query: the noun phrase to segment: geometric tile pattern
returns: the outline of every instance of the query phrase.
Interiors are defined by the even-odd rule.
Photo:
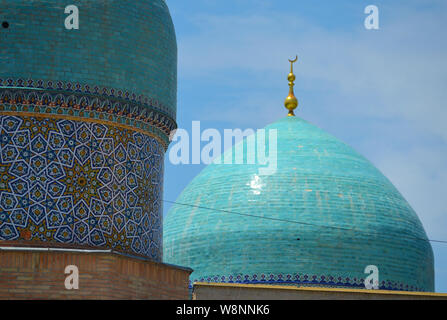
[[[160,201],[162,192],[164,148],[158,140],[142,133],[101,123],[36,117],[0,115],[0,240],[23,240],[111,248],[125,253],[142,255],[161,262],[162,254],[162,205]]]

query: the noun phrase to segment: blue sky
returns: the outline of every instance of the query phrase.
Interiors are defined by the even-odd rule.
[[[447,38],[443,33],[443,22],[447,20],[447,2],[443,0],[368,1],[358,0],[316,0],[312,1],[286,0],[167,0],[176,29],[179,53],[178,82],[178,126],[190,130],[192,120],[200,120],[202,129],[247,128],[260,128],[286,115],[283,102],[288,90],[286,78],[289,66],[287,59],[298,53],[300,59],[294,70],[297,76],[295,91],[300,103],[296,114],[322,128],[353,147],[367,158],[392,181],[418,214],[430,239],[447,240],[447,109],[444,104],[447,99]],[[203,169],[203,165],[173,165],[166,160],[164,199],[173,201],[193,178]],[[447,292],[447,244],[432,243],[435,256],[436,292]],[[372,4],[379,8],[380,30],[364,29],[365,7]],[[165,214],[171,206],[165,202]]]

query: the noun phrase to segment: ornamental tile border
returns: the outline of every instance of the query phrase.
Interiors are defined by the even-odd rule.
[[[51,114],[62,114],[81,117],[101,119],[136,127],[153,133],[162,138],[166,148],[169,143],[169,134],[178,127],[174,119],[175,114],[155,99],[133,94],[119,90],[103,88],[96,86],[91,90],[89,85],[84,85],[59,82],[54,87],[52,81],[45,82],[41,80],[36,81],[28,80],[25,87],[25,81],[21,79],[15,81],[11,79],[6,80],[0,79],[0,104],[5,105],[5,111],[33,112]]]
[[[364,283],[364,279],[360,278],[338,277],[324,275],[320,276],[314,275],[310,276],[306,274],[302,275],[296,274],[292,275],[290,274],[284,275],[280,274],[276,275],[271,274],[267,275],[263,274],[259,275],[253,274],[255,275],[221,276],[203,277],[199,279],[190,280],[189,283],[190,290],[195,282],[225,283],[246,284],[261,284],[284,285],[315,286],[335,288],[347,288],[365,289]],[[379,289],[382,290],[405,291],[425,291],[417,287],[393,281],[387,280],[380,282]]]
[[[26,80],[22,79],[14,79],[10,78],[4,79],[0,78],[0,87],[25,88],[62,91],[69,92],[85,93],[88,94],[119,98],[129,101],[140,103],[146,106],[152,107],[163,113],[164,113],[170,117],[175,118],[176,114],[167,106],[156,99],[123,90],[98,86],[92,86],[85,84],[47,80],[49,81],[29,79]]]

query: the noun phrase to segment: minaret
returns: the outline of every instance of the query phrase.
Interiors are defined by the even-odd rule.
[[[0,279],[0,299],[86,298],[186,298],[187,271],[162,264],[162,240],[164,155],[168,147],[170,132],[176,128],[177,48],[174,27],[165,0],[116,1],[104,0],[77,0],[73,6],[62,0],[1,0],[0,5],[0,54],[1,58],[0,79],[0,258],[1,264]],[[69,264],[79,268],[79,290],[66,290],[64,270]],[[68,29],[63,19],[70,19],[67,11],[79,16],[78,29]]]

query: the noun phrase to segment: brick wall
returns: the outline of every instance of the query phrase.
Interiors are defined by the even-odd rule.
[[[163,264],[132,258],[111,253],[60,252],[46,251],[41,252],[31,251],[0,251],[0,299],[188,299],[188,284],[189,270]],[[64,285],[66,276],[63,271],[67,265],[76,265],[79,270],[79,290],[67,290]]]

